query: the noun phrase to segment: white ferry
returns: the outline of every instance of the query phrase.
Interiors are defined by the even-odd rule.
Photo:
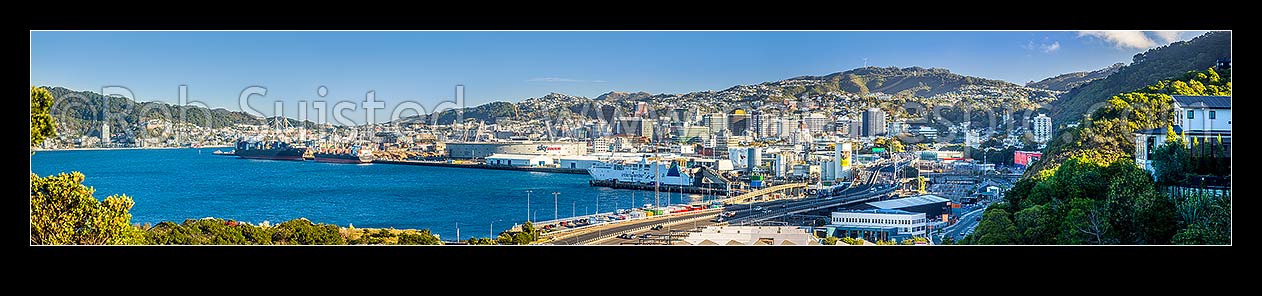
[[[613,160],[595,163],[587,170],[594,180],[607,181],[612,180],[627,183],[653,184],[658,181],[663,185],[693,185],[692,169],[682,168],[679,162],[666,160],[656,160],[642,159],[637,161]]]

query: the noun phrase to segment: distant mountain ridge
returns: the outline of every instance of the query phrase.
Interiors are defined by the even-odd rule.
[[[913,67],[902,68],[892,67],[865,67],[821,76],[802,76],[791,78],[784,81],[807,80],[822,82],[822,87],[826,90],[842,91],[862,95],[873,93],[882,93],[894,95],[913,95],[927,97],[947,93],[968,85],[973,85],[1003,87],[1022,87],[1006,81],[968,76],[952,73],[948,69]]]
[[[1121,69],[1126,64],[1122,63],[1116,63],[1103,69],[1092,71],[1075,72],[1063,74],[1053,77],[1047,78],[1037,82],[1031,82],[1026,84],[1027,87],[1039,88],[1060,91],[1068,91],[1079,86],[1096,80],[1105,78]]]
[[[1055,99],[1057,92],[1024,86],[1005,81],[955,74],[944,68],[899,67],[865,67],[819,76],[799,76],[777,81],[746,85],[736,85],[720,91],[707,90],[678,94],[612,91],[593,98],[552,93],[542,97],[526,99],[518,103],[496,102],[463,109],[463,118],[495,123],[499,118],[514,117],[530,119],[566,117],[609,118],[614,114],[615,105],[624,110],[633,110],[635,103],[646,102],[656,105],[668,105],[674,108],[701,110],[719,110],[750,103],[779,103],[823,96],[828,101],[885,94],[896,99],[923,98],[937,104],[961,104],[996,107],[1002,105],[1030,108]],[[457,112],[452,109],[424,117],[426,121],[448,124],[455,122]],[[996,100],[984,99],[990,96]],[[410,117],[407,121],[417,120]]]
[[[239,111],[232,111],[222,108],[206,108],[189,105],[173,105],[157,101],[139,102],[129,98],[113,96],[108,97],[92,91],[77,91],[58,86],[42,86],[52,94],[54,101],[50,112],[57,120],[59,133],[67,133],[71,135],[87,135],[93,133],[98,133],[108,114],[111,131],[121,132],[138,125],[144,120],[159,119],[192,123],[197,125],[216,128],[241,124],[265,124],[266,120],[262,117]],[[286,118],[292,126],[304,125],[313,128],[315,123]]]

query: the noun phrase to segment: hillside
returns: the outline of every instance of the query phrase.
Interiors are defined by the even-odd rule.
[[[1116,72],[1126,64],[1123,63],[1117,63],[1100,70],[1069,73],[1047,78],[1037,82],[1031,82],[1026,84],[1027,87],[1039,88],[1060,91],[1068,91],[1074,88],[1098,79],[1103,79]]]
[[[140,121],[158,119],[191,123],[201,126],[216,128],[240,124],[264,124],[263,118],[239,111],[232,111],[222,108],[211,109],[195,106],[184,106],[172,105],[160,102],[137,102],[129,98],[117,97],[108,97],[92,91],[76,91],[61,87],[44,86],[55,98],[50,112],[58,121],[59,134],[68,135],[89,135],[99,130],[103,121],[102,112],[108,109],[111,120],[111,131],[122,131],[139,126]],[[298,126],[299,122],[293,119],[288,119],[291,126]],[[314,123],[305,120],[307,127],[313,127]]]
[[[651,111],[667,117],[667,110],[686,109],[697,114],[763,107],[782,108],[787,104],[801,104],[807,106],[845,106],[837,116],[851,116],[850,112],[876,106],[888,107],[886,111],[901,117],[909,116],[904,109],[892,107],[915,101],[930,106],[944,105],[977,109],[1011,107],[1020,110],[1035,109],[1056,99],[1057,91],[1027,87],[1008,82],[956,74],[946,69],[913,67],[866,67],[820,76],[799,76],[783,80],[747,85],[737,85],[718,91],[708,90],[677,94],[653,94],[646,92],[609,92],[593,98],[554,93],[542,97],[525,99],[518,103],[495,102],[464,109],[463,118],[495,123],[504,118],[527,120],[547,118],[554,122],[576,123],[581,120],[598,118],[607,119],[634,111],[639,103],[648,103]],[[423,117],[429,122],[436,118],[438,124],[449,124],[457,118],[454,109]],[[948,111],[941,115],[945,118],[956,121],[960,115]],[[422,117],[401,119],[401,122],[414,121]]]
[[[905,68],[889,67],[885,68],[875,67],[867,67],[821,76],[804,76],[792,78],[784,81],[811,81],[815,85],[808,87],[786,89],[786,94],[795,96],[804,93],[821,93],[825,91],[841,91],[861,95],[873,93],[930,97],[959,90],[967,86],[985,86],[1011,88],[1022,87],[1008,82],[955,74],[946,69],[913,67]]]
[[[612,101],[629,100],[639,100],[647,98],[652,96],[652,94],[645,92],[639,92],[632,93],[624,92],[611,92],[603,94],[595,98],[595,100],[608,100]]]
[[[1093,81],[1073,89],[1059,97],[1052,105],[1052,115],[1054,124],[1059,125],[1081,119],[1095,105],[1103,102],[1115,95],[1143,87],[1155,81],[1178,76],[1188,71],[1205,69],[1214,66],[1218,58],[1231,57],[1231,31],[1211,32],[1188,41],[1176,42],[1135,55],[1131,64],[1120,68],[1117,72],[1105,78]]]

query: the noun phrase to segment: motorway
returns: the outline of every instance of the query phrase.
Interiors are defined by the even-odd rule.
[[[734,215],[721,221],[712,220],[721,212],[717,211],[709,211],[702,213],[691,213],[677,217],[667,216],[674,221],[704,217],[704,219],[693,219],[681,225],[665,225],[659,230],[653,230],[648,227],[670,223],[660,219],[614,224],[580,234],[575,237],[563,237],[551,244],[665,244],[669,242],[669,237],[682,238],[688,230],[714,225],[747,225],[793,214],[871,201],[887,196],[896,189],[896,182],[892,174],[897,166],[904,165],[912,159],[910,154],[895,155],[896,162],[886,160],[873,164],[875,169],[870,172],[860,171],[859,179],[855,184],[839,192],[815,197],[790,198],[745,204],[726,205],[722,211],[735,213]],[[619,238],[615,235],[625,233],[635,236],[631,239]],[[650,238],[641,238],[645,234],[650,234]]]
[[[692,218],[698,218],[697,220],[707,222],[721,212],[716,209],[691,212],[680,214],[649,218],[647,219],[617,223],[606,225],[598,225],[588,229],[578,230],[577,234],[573,235],[569,234],[558,234],[556,240],[549,242],[555,245],[588,244],[588,241],[610,235],[614,235],[625,233],[635,232],[644,228],[665,224]]]
[[[976,205],[970,206],[970,211],[962,215],[961,216],[956,224],[945,227],[942,236],[934,236],[935,243],[940,243],[941,239],[946,237],[950,237],[957,241],[962,239],[973,231],[977,226],[987,205],[981,204]]]

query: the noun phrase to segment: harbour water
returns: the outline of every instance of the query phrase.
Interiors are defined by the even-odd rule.
[[[455,239],[458,223],[461,238],[484,237],[525,221],[527,213],[527,190],[531,190],[530,206],[536,221],[554,219],[554,192],[559,192],[555,208],[561,217],[596,212],[598,203],[600,212],[654,203],[654,192],[591,187],[587,175],[384,164],[340,164],[299,161],[251,160],[211,154],[216,148],[170,149],[40,151],[31,156],[31,171],[41,176],[80,170],[86,177],[84,184],[95,188],[95,198],[102,199],[113,194],[127,194],[137,202],[131,211],[133,223],[153,223],[210,217],[230,219],[258,224],[266,220],[274,224],[303,216],[315,222],[357,227],[429,229],[444,239]],[[661,192],[661,201],[681,202],[681,194]],[[684,194],[682,199],[697,201]]]

